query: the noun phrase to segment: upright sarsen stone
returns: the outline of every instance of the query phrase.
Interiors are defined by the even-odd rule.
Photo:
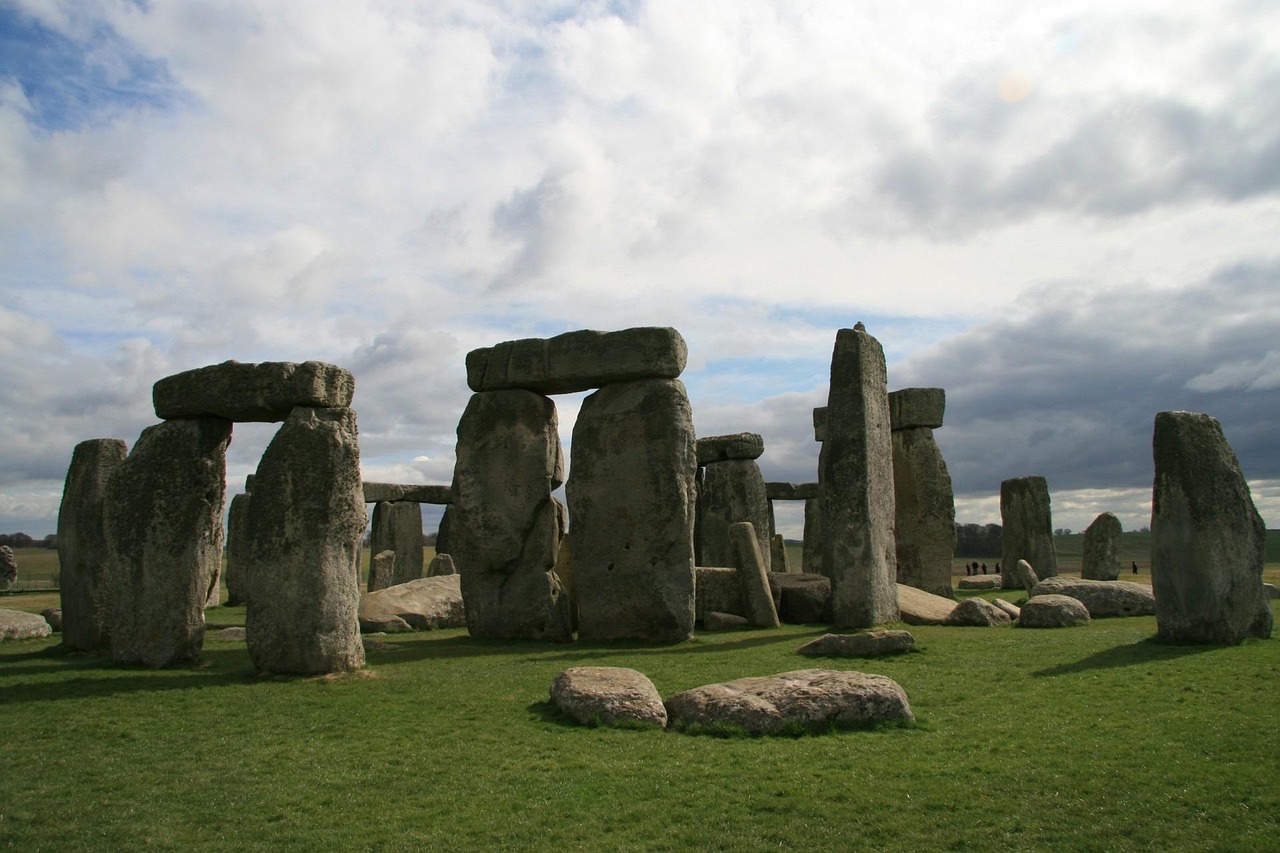
[[[693,531],[695,508],[696,446],[690,405],[683,384],[677,380],[650,379],[607,386],[585,398],[573,432],[567,496],[572,523],[574,584],[579,608],[579,637],[588,640],[636,639],[654,642],[684,641],[693,634],[695,605]]]
[[[820,455],[823,521],[824,561],[832,579],[834,625],[858,629],[881,624],[898,619],[894,525],[894,485],[885,357],[880,343],[859,324],[855,328],[838,330],[832,361],[825,441]]]
[[[118,439],[94,439],[82,442],[75,447],[66,477],[57,523],[57,546],[60,565],[60,591],[62,615],[62,642],[67,648],[85,651],[107,646],[109,642],[113,601],[103,503],[108,480],[127,456],[126,443]]]
[[[1098,515],[1084,532],[1083,543],[1081,577],[1085,579],[1094,580],[1113,581],[1117,579],[1121,570],[1120,553],[1122,542],[1122,527],[1118,518],[1110,512],[1105,512]]]
[[[449,517],[448,549],[459,571],[469,633],[476,638],[525,638],[564,641],[572,639],[571,599],[554,572],[560,536],[556,505],[551,492],[563,481],[563,458],[554,403],[545,396],[525,389],[474,393],[458,424],[456,459]]]
[[[734,552],[729,531],[731,525],[740,522],[751,522],[761,550],[765,557],[765,569],[771,568],[771,550],[769,542],[772,530],[770,508],[763,476],[754,458],[740,458],[713,462],[704,466],[697,496],[698,564],[709,566],[733,565]]]
[[[1152,584],[1156,605],[1157,639],[1170,642],[1237,644],[1247,637],[1270,637],[1273,618],[1262,584],[1266,532],[1236,458],[1217,421],[1204,413],[1164,412],[1156,414],[1153,441],[1155,472],[1152,518]]]
[[[941,596],[952,597],[951,564],[956,542],[954,501],[951,479],[944,460],[930,428],[915,427],[892,431],[895,508],[895,530],[898,583],[917,588]]]
[[[255,476],[246,529],[249,560],[247,575],[249,593],[246,615],[246,640],[251,660],[259,670],[278,673],[317,674],[358,669],[365,661],[358,625],[359,561],[367,517],[361,484],[356,414],[350,408],[295,408],[266,448]]]
[[[422,514],[418,503],[410,501],[383,502],[374,504],[370,537],[370,554],[377,554],[389,550],[395,553],[394,572],[388,585],[398,585],[423,577],[424,556]]]
[[[248,561],[246,528],[251,494],[247,491],[232,497],[227,514],[225,585],[227,589],[227,606],[237,606],[246,604],[248,592],[247,571]],[[247,480],[252,481],[252,474]]]
[[[112,657],[116,662],[158,667],[200,659],[204,626],[203,610],[222,558],[222,521],[225,496],[225,452],[231,436],[231,422],[217,417],[164,422],[144,430],[129,455],[120,463],[108,481],[104,498],[104,516],[115,598],[111,636]]]
[[[1002,565],[1011,571],[1020,559],[1029,562],[1040,579],[1058,575],[1056,552],[1053,540],[1049,490],[1044,476],[1028,476],[1004,480],[1001,484],[1000,501],[1003,535]]]

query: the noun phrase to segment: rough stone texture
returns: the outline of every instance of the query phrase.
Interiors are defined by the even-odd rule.
[[[774,572],[769,575],[770,588],[780,621],[791,624],[831,623],[831,582],[825,576],[800,573],[780,573]]]
[[[1097,581],[1085,579],[1075,579],[1058,576],[1040,582],[1031,590],[1030,595],[1036,597],[1047,594],[1065,595],[1082,602],[1093,618],[1154,615],[1156,611],[1156,600],[1151,588],[1141,584],[1125,581]]]
[[[2,545],[0,549],[0,591],[9,591],[15,587],[18,576],[18,568],[15,554],[10,546]]]
[[[768,561],[770,570],[782,573],[792,572],[785,539],[782,534],[774,534],[771,538],[769,544],[770,555]]]
[[[384,589],[395,585],[395,574],[396,552],[387,548],[372,554],[366,588],[367,592],[372,592]]]
[[[967,590],[999,589],[1004,588],[1003,583],[1003,575],[982,575],[960,578],[957,583],[957,588]]]
[[[819,442],[825,442],[826,440],[828,421],[828,408],[824,406],[813,408],[813,421],[815,440]]]
[[[1083,541],[1081,577],[1085,579],[1104,581],[1112,581],[1117,580],[1121,571],[1120,549],[1122,544],[1122,525],[1118,518],[1110,512],[1105,512],[1098,515],[1085,531]]]
[[[746,432],[741,433],[699,438],[696,445],[698,465],[707,465],[732,460],[756,460],[764,453],[763,437],[759,434]]]
[[[250,493],[246,492],[232,497],[228,511],[226,537],[226,562],[224,574],[224,580],[227,590],[227,606],[245,605],[247,599],[248,584],[247,573],[246,528],[251,497]]]
[[[362,484],[365,503],[394,502],[404,501],[437,505],[446,505],[451,503],[451,487],[447,485],[428,485],[383,483],[366,481]]]
[[[1055,546],[1053,542],[1050,498],[1046,479],[1040,475],[1003,480],[1001,484],[1000,502],[1003,531],[1002,565],[1008,568],[1016,566],[1018,560],[1023,559],[1030,563],[1041,578],[1058,575]]]
[[[735,614],[716,611],[706,611],[702,617],[704,629],[713,632],[738,628],[749,627],[751,623],[746,617]]]
[[[936,429],[942,426],[945,407],[945,391],[941,388],[908,388],[888,393],[891,429],[896,431],[914,428]]]
[[[583,666],[564,670],[555,677],[550,686],[550,701],[568,716],[581,724],[615,725],[619,723],[643,723],[666,727],[667,712],[655,687],[648,677],[633,669],[617,667]]]
[[[392,633],[419,630],[465,627],[466,619],[459,575],[422,578],[367,593],[360,598],[358,612],[360,630],[365,633],[380,632]]]
[[[1017,580],[1017,585],[1031,594],[1033,589],[1041,582],[1033,566],[1025,560],[1019,559],[1016,564],[1013,576]]]
[[[1205,413],[1163,412],[1156,414],[1153,441],[1155,472],[1152,518],[1152,584],[1156,602],[1157,639],[1170,642],[1237,644],[1247,637],[1270,637],[1273,616],[1262,586],[1266,531],[1235,455],[1216,420]]]
[[[797,484],[788,482],[770,481],[765,483],[767,497],[771,500],[808,500],[820,496],[819,484],[815,482]]]
[[[447,554],[436,554],[429,564],[426,573],[426,577],[451,576],[457,574],[455,565],[451,555]],[[566,544],[566,540],[562,539],[561,551],[563,551]],[[565,581],[565,579],[562,575],[560,580]],[[557,567],[559,564],[559,560],[557,560]]]
[[[817,497],[805,501],[803,538],[802,545],[802,573],[829,575],[824,569],[823,555],[822,518],[821,500]]]
[[[755,460],[743,459],[712,463],[702,469],[700,486],[697,493],[697,526],[698,542],[697,563],[703,565],[734,565],[733,550],[729,532],[731,525],[738,522],[749,522],[753,524],[767,568],[771,568],[769,540],[771,536],[769,505],[761,472]]]
[[[355,670],[365,663],[357,618],[360,550],[367,518],[360,478],[358,433],[355,412],[350,409],[297,407],[272,439],[257,467],[246,527],[249,591],[246,615],[247,645],[251,661],[262,672],[315,674]]]
[[[549,398],[529,390],[505,390],[474,393],[457,426],[457,447],[450,518],[449,548],[460,574],[468,627],[471,637],[545,639],[559,642],[572,640],[571,599],[553,570],[559,545],[557,511],[551,492],[563,477],[563,459],[555,407]]]
[[[990,627],[1007,626],[1011,624],[1011,619],[1010,615],[997,606],[983,599],[977,598],[971,598],[958,603],[945,624],[956,626],[977,627]]]
[[[899,684],[884,676],[848,671],[808,669],[768,676],[743,678],[721,684],[712,684],[679,693],[667,699],[666,706],[672,725],[680,727],[694,725],[713,727],[725,726],[740,728],[753,735],[772,733],[795,727],[811,730],[822,730],[831,725],[842,727],[866,726],[881,722],[915,721],[907,696]]]
[[[424,564],[423,530],[421,510],[417,502],[377,502],[373,508],[370,539],[370,550],[375,554],[389,549],[395,553],[394,573],[390,585],[402,584],[422,577]]]
[[[742,592],[737,569],[732,567],[704,567],[700,566],[695,568],[696,600],[695,614],[696,620],[703,621],[706,613],[713,611],[740,615],[746,611],[742,601]]]
[[[46,619],[39,615],[17,610],[0,609],[0,641],[30,639],[46,637],[52,635],[52,627]]]
[[[838,331],[832,359],[827,432],[822,458],[824,562],[833,580],[833,622],[838,627],[862,628],[883,624],[898,619],[892,449],[886,387],[887,380],[885,358],[879,342],[859,326]]]
[[[954,599],[937,595],[909,586],[899,584],[898,589],[899,605],[901,620],[912,625],[925,625],[944,624],[958,604]]]
[[[350,406],[354,391],[354,378],[350,372],[337,366],[316,361],[246,363],[229,361],[183,372],[159,380],[153,387],[153,402],[157,416],[163,419],[214,417],[240,422],[283,422],[295,407],[344,408]]]
[[[684,385],[677,380],[647,380],[607,386],[584,399],[573,433],[571,476],[566,486],[574,539],[574,581],[578,604],[579,637],[586,640],[634,639],[656,642],[677,642],[692,636],[695,610],[693,534],[697,467],[691,411]]]
[[[1269,583],[1264,583],[1263,586],[1264,597],[1269,600],[1274,600],[1280,597],[1280,588],[1273,584]]]
[[[930,429],[921,427],[893,431],[892,436],[893,481],[895,502],[895,529],[897,582],[941,596],[951,597],[951,564],[956,542],[955,517],[952,483],[944,460]],[[908,389],[913,390],[942,390],[938,389]]]
[[[910,632],[903,630],[876,630],[858,634],[826,634],[807,643],[798,650],[799,654],[810,656],[853,657],[874,657],[908,652],[915,648],[915,638]]]
[[[1044,594],[1030,599],[1023,604],[1015,627],[1034,628],[1048,628],[1071,627],[1086,625],[1090,622],[1089,611],[1082,602],[1064,595]]]
[[[730,538],[742,593],[742,598],[746,611],[745,615],[755,627],[778,627],[780,624],[770,589],[769,572],[762,556],[754,526],[749,522],[739,522],[729,526]]]
[[[1020,615],[1020,608],[1013,604],[1001,598],[992,599],[992,603],[1010,616],[1010,618],[1016,622]]]
[[[41,617],[44,618],[54,632],[61,632],[63,625],[63,617],[62,610],[57,608],[47,608],[41,611]]]
[[[467,382],[472,391],[494,391],[508,389],[525,389],[547,394],[571,393],[642,379],[675,379],[683,371],[687,358],[687,347],[679,333],[673,328],[639,327],[613,332],[587,330],[571,332],[547,339],[522,339],[472,351],[466,356]]]
[[[197,661],[201,654],[204,625],[203,610],[222,558],[225,487],[225,452],[231,436],[231,422],[217,417],[165,422],[145,429],[131,451],[107,482],[103,503],[114,603],[110,633],[112,656],[116,662],[157,667]]]
[[[57,523],[57,547],[60,566],[60,593],[63,616],[63,644],[70,649],[85,651],[108,646],[114,598],[109,568],[103,504],[107,481],[127,455],[126,443],[118,439],[93,439],[79,443],[75,448],[66,477]]]

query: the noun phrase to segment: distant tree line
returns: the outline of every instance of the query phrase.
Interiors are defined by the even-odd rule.
[[[57,548],[57,534],[49,534],[40,541],[22,532],[10,534],[0,534],[0,546],[6,545],[12,548]]]
[[[1000,557],[1003,549],[1003,527],[997,524],[956,524],[956,547],[954,553],[956,557]]]

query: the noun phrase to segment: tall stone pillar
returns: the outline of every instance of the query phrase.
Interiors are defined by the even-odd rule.
[[[757,462],[764,449],[762,436],[752,433],[701,438],[697,440],[698,463],[702,468],[697,500],[698,558],[704,566],[733,566],[734,552],[729,532],[730,526],[739,522],[751,522],[759,543],[767,572],[771,567],[770,532],[772,528],[766,485]]]
[[[822,524],[823,511],[821,501],[828,411],[826,406],[813,408],[812,415],[815,441],[819,442],[818,479],[818,496],[807,500],[805,506],[805,527],[803,543],[803,573],[821,574],[830,578],[831,572],[827,566]]]
[[[112,620],[113,594],[104,521],[104,497],[108,480],[127,456],[126,443],[118,439],[94,439],[79,443],[75,448],[65,482],[57,528],[57,546],[60,565],[60,587],[63,645],[75,650],[86,651],[108,646]]]
[[[237,606],[246,604],[248,585],[246,573],[248,562],[246,526],[253,479],[253,475],[249,475],[246,480],[246,492],[232,497],[227,513],[225,584],[227,588],[227,606]]]
[[[510,389],[474,393],[459,422],[455,472],[449,511],[449,550],[460,575],[469,633],[476,638],[525,638],[567,641],[572,639],[571,599],[553,571],[559,545],[558,511],[552,492],[563,481],[563,459],[555,407],[550,398],[530,390]]]
[[[942,425],[945,403],[944,390],[939,388],[908,388],[888,394],[892,434],[895,507],[895,532],[898,582],[942,596],[952,597],[951,564],[956,542],[954,503],[952,484],[945,462],[933,436],[933,429]]]
[[[370,538],[370,552],[375,555],[389,549],[396,554],[391,586],[405,583],[422,578],[424,565],[423,530],[421,509],[418,503],[413,501],[381,501],[374,504]]]
[[[644,379],[605,386],[585,399],[573,432],[571,473],[567,487],[573,542],[573,576],[579,611],[579,637],[588,640],[634,639],[655,642],[677,642],[693,634],[695,605],[693,537],[697,459],[691,410],[683,383],[673,379]]]
[[[898,619],[892,449],[888,403],[886,364],[882,347],[859,322],[854,329],[839,329],[833,353],[826,431],[821,460],[824,556],[832,581],[833,622],[838,627],[861,628],[882,624]]]
[[[1085,531],[1083,540],[1081,578],[1093,580],[1117,580],[1121,571],[1120,552],[1123,532],[1121,523],[1115,515],[1109,512],[1105,512],[1098,515]]]
[[[1026,560],[1034,569],[1038,578],[1043,579],[1057,575],[1056,549],[1053,541],[1050,499],[1046,478],[1042,476],[1028,476],[1004,480],[1001,484],[1000,501],[1003,535],[1002,564],[1006,571],[1015,570],[1018,560]]]

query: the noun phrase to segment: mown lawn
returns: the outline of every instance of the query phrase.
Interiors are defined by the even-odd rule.
[[[671,648],[475,641],[456,630],[376,637],[366,673],[330,679],[276,679],[254,674],[243,643],[208,643],[201,666],[161,671],[117,668],[99,655],[64,655],[51,640],[0,644],[0,696],[5,742],[0,747],[0,848],[31,850],[105,849],[614,850],[1262,850],[1280,845],[1280,745],[1273,728],[1280,715],[1280,639],[1227,648],[1154,645],[1154,619],[1134,617],[1056,631],[914,627],[919,652],[877,661],[807,660],[794,651],[823,628],[798,626],[710,635]],[[847,732],[799,738],[725,739],[660,731],[589,729],[567,724],[545,705],[549,683],[560,669],[585,663],[635,667],[649,675],[664,695],[712,681],[817,666],[883,673],[902,683],[921,722],[914,728]],[[241,624],[243,608],[210,609],[211,623]]]

